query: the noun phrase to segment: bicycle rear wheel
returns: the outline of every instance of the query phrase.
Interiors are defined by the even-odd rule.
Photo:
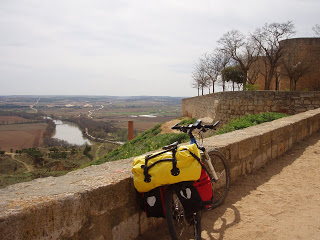
[[[211,181],[214,192],[213,197],[213,202],[211,206],[212,209],[217,207],[221,205],[224,201],[227,196],[229,188],[230,182],[230,170],[226,159],[222,153],[217,150],[212,150],[207,152],[210,157],[211,162],[216,173],[218,177],[218,179],[214,179],[209,167],[205,160],[205,165],[210,174]]]
[[[189,216],[187,216],[181,203],[173,188],[169,188],[166,195],[165,205],[166,209],[166,218],[168,225],[170,235],[173,240],[186,239],[190,239],[201,240],[201,212],[194,213]]]

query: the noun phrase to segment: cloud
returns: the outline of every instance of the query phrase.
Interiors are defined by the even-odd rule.
[[[297,36],[312,36],[312,28],[317,22],[320,3],[312,0],[306,1],[278,1],[274,0],[257,2],[252,0],[234,1],[203,0],[197,1],[186,0],[182,1],[165,0],[161,1],[141,0],[134,1],[122,0],[91,0],[41,1],[19,0],[1,0],[0,5],[0,63],[1,85],[0,94],[94,94],[117,95],[156,95],[191,96],[197,93],[190,86],[192,68],[199,56],[214,49],[217,45],[217,40],[226,32],[232,29],[238,29],[244,33],[251,31],[267,22],[281,22],[293,20],[297,30]]]

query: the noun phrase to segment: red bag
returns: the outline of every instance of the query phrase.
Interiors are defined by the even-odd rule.
[[[186,212],[188,214],[194,213],[206,208],[210,207],[210,204],[212,204],[213,198],[213,192],[210,178],[207,173],[204,169],[202,169],[200,179],[196,181],[182,182],[175,184],[175,189],[176,193]]]
[[[202,204],[207,208],[210,207],[211,202],[212,204],[213,196],[213,192],[210,178],[206,171],[203,169],[202,169],[200,178],[199,180],[194,182],[193,186],[196,187],[200,195],[202,200]]]

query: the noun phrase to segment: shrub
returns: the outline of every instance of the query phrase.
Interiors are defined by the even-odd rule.
[[[244,86],[244,90],[251,91],[255,91],[259,90],[259,86],[251,84],[247,84]]]
[[[187,125],[195,123],[197,120],[196,118],[192,118],[190,119],[186,119],[181,121],[178,125]]]
[[[257,114],[251,115],[247,115],[243,117],[240,118],[236,118],[232,120],[226,125],[218,130],[215,134],[221,134],[241,129],[260,124],[265,122],[269,122],[289,115],[282,113],[274,113],[268,112],[266,113]]]

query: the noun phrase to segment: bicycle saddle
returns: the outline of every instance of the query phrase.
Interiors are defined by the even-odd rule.
[[[168,150],[172,148],[177,148],[177,145],[180,143],[177,141],[173,143],[165,146],[161,149],[166,150]]]

